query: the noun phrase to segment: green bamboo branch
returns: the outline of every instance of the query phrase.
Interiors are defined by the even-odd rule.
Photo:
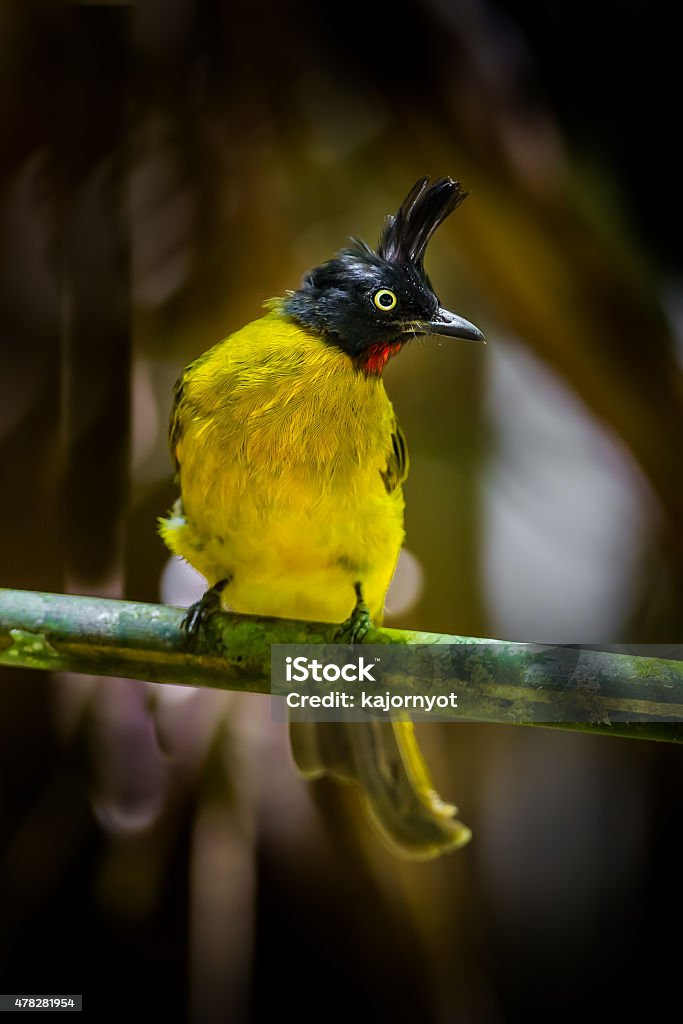
[[[106,676],[121,676],[165,684],[176,684],[269,694],[271,644],[334,644],[338,626],[218,612],[211,617],[190,651],[181,628],[182,608],[107,599],[0,589],[0,665]],[[526,644],[412,631],[372,628],[363,641],[367,644],[438,644],[442,649],[449,676],[466,699],[446,712],[454,721],[480,721],[508,724],[554,724],[561,728],[683,743],[683,662],[582,650],[579,670],[576,650],[565,648],[542,649]],[[532,708],[543,705],[546,722],[533,721]],[[623,722],[624,715],[643,717],[642,723]],[[574,714],[583,721],[566,720]],[[480,645],[473,654],[471,645]]]

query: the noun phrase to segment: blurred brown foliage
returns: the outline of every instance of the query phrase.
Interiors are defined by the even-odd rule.
[[[567,76],[565,39],[572,41],[575,74],[597,84],[596,107],[603,116],[612,82],[596,73],[597,45],[575,5],[553,5],[554,17],[522,4],[511,19],[502,2],[414,0],[405,14],[384,5],[250,4],[181,0],[81,4],[13,0],[0,8],[0,340],[3,356],[0,453],[4,485],[0,561],[2,585],[157,600],[166,555],[154,525],[174,497],[164,431],[173,380],[191,358],[259,313],[262,300],[282,292],[352,235],[370,236],[421,174],[458,176],[473,195],[433,242],[428,270],[443,300],[487,331],[489,348],[414,346],[388,367],[387,384],[409,439],[408,546],[425,575],[422,596],[396,620],[406,627],[544,641],[678,642],[683,602],[681,362],[673,325],[671,245],[643,227],[633,164],[617,161],[631,125],[621,110],[595,127],[581,84],[559,90],[552,53]],[[0,698],[0,989],[84,992],[98,1019],[118,1018],[126,1005],[193,1022],[266,1018],[269,992],[299,1018],[496,1021],[570,1018],[588,999],[597,1011],[622,1005],[602,979],[631,988],[624,963],[665,976],[674,954],[648,949],[673,864],[677,753],[642,744],[491,727],[425,728],[423,734],[443,795],[457,801],[476,838],[467,852],[431,865],[392,861],[368,833],[352,794],[326,783],[306,788],[295,779],[282,736],[259,698],[169,693],[127,680],[52,679],[4,670]],[[582,118],[608,140],[597,155],[577,128]],[[626,19],[619,25],[630,50],[642,26]],[[653,201],[664,237],[666,203]],[[654,58],[650,86],[662,103]]]

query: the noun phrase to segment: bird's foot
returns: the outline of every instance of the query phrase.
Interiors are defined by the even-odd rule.
[[[362,588],[360,582],[356,582],[354,586],[356,597],[356,604],[350,617],[340,625],[335,636],[335,643],[344,643],[357,644],[362,642],[372,625],[368,608],[363,599]]]
[[[226,577],[207,589],[199,600],[188,607],[181,621],[180,627],[186,637],[187,642],[191,646],[196,642],[199,632],[214,612],[221,608],[221,593],[230,581],[230,577]]]

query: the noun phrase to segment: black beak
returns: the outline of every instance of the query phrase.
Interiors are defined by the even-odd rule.
[[[482,332],[474,325],[462,317],[440,307],[432,320],[421,322],[417,326],[417,333],[429,334],[450,337],[475,342],[485,342],[485,338]]]

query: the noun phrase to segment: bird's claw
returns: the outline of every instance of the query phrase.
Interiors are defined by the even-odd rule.
[[[229,582],[229,577],[218,582],[213,586],[207,589],[200,599],[188,607],[181,621],[180,628],[185,635],[187,641],[190,646],[194,645],[201,630],[214,612],[220,609],[222,591]]]
[[[360,644],[372,626],[369,611],[363,599],[361,583],[357,582],[354,586],[356,594],[356,604],[350,617],[340,625],[335,636],[335,643]]]

